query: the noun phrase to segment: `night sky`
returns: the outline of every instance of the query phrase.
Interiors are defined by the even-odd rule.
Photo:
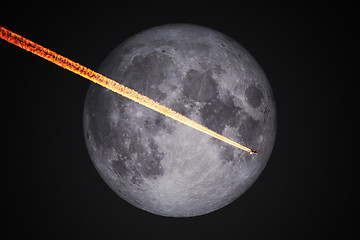
[[[351,6],[293,6],[289,7],[261,6],[250,8],[241,5],[225,8],[215,6],[206,8],[171,5],[139,6],[102,6],[97,13],[97,5],[89,10],[76,5],[75,9],[57,8],[50,1],[47,9],[34,6],[22,7],[20,19],[14,16],[16,7],[1,13],[0,25],[73,60],[95,70],[111,50],[132,35],[148,28],[169,23],[192,23],[212,28],[232,37],[247,49],[261,65],[271,84],[276,99],[278,123],[277,137],[273,152],[265,169],[253,186],[241,197],[226,207],[204,216],[180,219],[157,216],[136,208],[121,199],[108,187],[95,170],[87,151],[83,134],[82,118],[85,95],[90,82],[0,39],[0,61],[2,100],[3,155],[2,160],[3,185],[2,196],[4,201],[2,219],[6,221],[6,228],[13,237],[33,236],[37,239],[71,238],[90,239],[128,239],[150,237],[154,239],[184,239],[217,237],[223,239],[253,239],[268,238],[292,239],[336,237],[346,238],[353,228],[351,217],[354,206],[352,179],[355,171],[354,160],[349,154],[353,149],[346,129],[352,123],[343,121],[350,114],[342,100],[354,101],[356,96],[344,93],[345,89],[356,87],[354,79],[349,76],[350,66],[347,62],[353,54],[347,38],[348,34],[354,31],[352,24],[354,17]]]

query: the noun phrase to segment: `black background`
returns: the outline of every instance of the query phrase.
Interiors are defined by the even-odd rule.
[[[353,229],[351,217],[355,202],[351,194],[356,189],[351,186],[355,160],[349,154],[353,149],[345,128],[351,124],[342,120],[352,114],[342,100],[355,101],[355,97],[343,90],[356,87],[354,79],[349,75],[350,70],[349,59],[353,54],[349,42],[348,34],[355,31],[353,24],[354,19],[353,6],[318,6],[314,5],[282,6],[259,6],[247,7],[242,4],[226,8],[217,5],[207,8],[172,4],[167,6],[162,5],[94,6],[91,10],[80,5],[62,7],[49,2],[49,6],[41,7],[35,5],[10,7],[2,10],[0,25],[90,68],[95,70],[110,51],[127,38],[138,32],[154,26],[170,23],[189,23],[202,25],[223,32],[238,41],[254,56],[263,68],[272,86],[276,101],[278,114],[278,126],[277,137],[273,152],[267,166],[258,180],[244,195],[228,206],[210,214],[193,218],[179,219],[157,216],[135,208],[121,199],[105,184],[96,171],[88,155],[83,135],[82,118],[85,95],[90,82],[80,77],[1,40],[0,47],[3,150],[2,165],[3,186],[2,197],[5,201],[3,218],[7,223],[6,227],[13,237],[32,236],[36,238],[124,239],[141,238],[188,239],[217,237],[223,239],[255,239],[276,237],[280,239],[346,237]]]

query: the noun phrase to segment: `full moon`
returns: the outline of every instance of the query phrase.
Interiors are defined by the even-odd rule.
[[[85,141],[91,158],[99,174],[115,193],[134,206],[157,215],[176,217],[188,217],[206,214],[226,206],[245,192],[256,180],[264,168],[271,154],[276,134],[276,109],[273,94],[266,76],[257,62],[241,45],[231,38],[217,31],[200,26],[185,24],[172,24],[152,28],[136,34],[114,49],[106,58],[99,68],[100,73],[178,112],[216,132],[234,141],[257,151],[258,155],[252,155],[191,128],[132,101],[96,84],[90,86],[86,96],[83,116]]]

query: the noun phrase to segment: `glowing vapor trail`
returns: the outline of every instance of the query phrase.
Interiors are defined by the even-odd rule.
[[[161,104],[121,84],[87,68],[73,61],[35,43],[23,37],[0,26],[0,37],[10,43],[39,56],[61,67],[79,75],[115,92],[138,103],[154,110],[166,116],[171,118],[220,140],[250,153],[251,154],[256,154],[257,152],[252,150],[229,139],[197,123]]]

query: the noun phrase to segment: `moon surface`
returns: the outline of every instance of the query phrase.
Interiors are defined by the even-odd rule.
[[[178,112],[216,132],[247,147],[258,151],[258,155],[253,155],[222,142],[134,102],[96,84],[90,86],[86,95],[83,119],[86,144],[91,158],[97,170],[106,183],[123,199],[141,209],[158,215],[176,217],[190,217],[210,213],[229,204],[245,192],[256,180],[266,165],[274,144],[276,132],[276,109],[273,94],[269,83],[263,71],[254,58],[239,44],[229,37],[217,31],[200,26],[184,24],[171,24],[149,29],[135,35],[114,49],[107,57],[99,68],[100,73]]]

